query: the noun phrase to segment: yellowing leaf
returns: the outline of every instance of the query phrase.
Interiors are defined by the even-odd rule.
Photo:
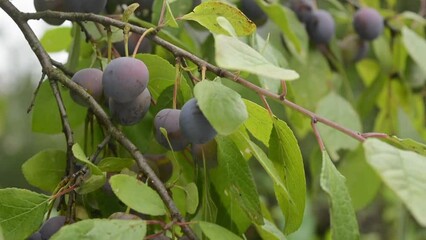
[[[193,12],[187,14],[181,17],[180,19],[197,21],[200,24],[205,27],[211,32],[215,34],[229,34],[227,30],[224,29],[218,24],[217,19],[219,17],[224,17],[230,22],[238,36],[244,36],[250,34],[256,30],[256,25],[249,19],[238,9],[226,3],[217,1],[207,1],[209,2],[204,2],[196,7]]]

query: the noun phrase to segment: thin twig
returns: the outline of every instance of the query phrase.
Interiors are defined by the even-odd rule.
[[[34,92],[33,95],[32,99],[28,108],[27,109],[27,114],[31,112],[32,108],[33,108],[35,103],[36,97],[42,84],[45,77],[45,74],[43,73]]]
[[[180,57],[179,58],[181,63],[184,71],[186,71],[189,76],[189,77],[194,85],[201,81],[200,79],[199,79],[188,69],[189,67],[185,59]]]
[[[75,73],[67,68],[66,66],[61,63],[53,59],[50,59],[51,63],[52,61],[52,65],[53,65],[59,69],[67,75],[67,76],[72,77]]]
[[[104,139],[100,144],[98,144],[96,151],[90,158],[90,161],[94,163],[95,164],[99,163],[97,162],[97,158],[100,153],[105,147],[109,142],[111,139],[111,135],[107,135]]]
[[[312,128],[317,141],[321,150],[322,151],[326,151],[325,146],[321,137],[319,131],[317,127],[317,123],[318,121],[314,118],[312,118],[311,123]]]
[[[267,109],[270,116],[274,116],[274,115],[267,101],[267,100],[264,95],[259,94],[259,96],[261,99],[266,109]]]

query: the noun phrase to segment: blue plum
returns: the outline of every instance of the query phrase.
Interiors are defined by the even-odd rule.
[[[241,0],[239,9],[251,20],[258,26],[261,26],[267,22],[268,17],[264,11],[256,4],[255,0]]]
[[[34,0],[34,6],[37,12],[39,12],[47,10],[57,11],[61,11],[65,10],[63,8],[64,0]],[[60,25],[66,20],[54,18],[43,18],[43,20],[47,23],[51,25]]]
[[[120,57],[122,58],[117,58],[111,61],[105,69],[102,79],[102,83],[105,96],[110,98],[116,102],[120,103],[124,103],[133,101],[136,97],[144,91],[148,84],[149,80],[149,72],[145,64],[140,60],[129,57]]]
[[[384,23],[383,18],[375,9],[371,8],[361,8],[355,13],[353,22],[353,26],[355,30],[362,39],[369,41],[373,40],[379,36],[383,31],[384,27]]]
[[[136,97],[133,101],[124,103],[117,102],[110,98],[109,102],[109,106],[111,113],[112,118],[122,125],[133,125],[139,122],[146,114],[149,109],[151,101],[151,95],[147,87],[140,95]]]
[[[97,14],[101,12],[105,7],[107,2],[107,0],[64,0],[64,10],[68,12],[74,12],[89,13],[93,13]]]
[[[312,14],[309,18],[306,23],[306,27],[308,34],[310,38],[314,43],[321,44],[326,44],[330,42],[334,35],[335,31],[335,23],[332,17],[327,11],[319,9],[312,12]]]
[[[101,102],[102,94],[103,93],[102,86],[102,79],[103,73],[101,70],[94,68],[86,68],[88,69],[83,69],[74,74],[71,80],[73,81],[85,89],[96,101]],[[82,98],[73,91],[70,91],[70,95],[73,100],[77,103],[83,106],[88,106],[84,99]]]
[[[189,143],[182,133],[180,127],[180,120],[181,110],[173,109],[163,109],[155,115],[154,123],[154,127],[155,137],[158,143],[164,147],[170,149],[169,143],[163,134],[160,130],[160,128],[164,128],[167,132],[167,136],[174,151],[180,151],[186,148]]]
[[[184,136],[192,143],[198,144],[202,144],[206,143],[210,141],[215,137],[217,133],[201,111],[199,107],[195,98],[193,98],[186,102],[182,108],[180,116],[180,128]]]
[[[59,229],[65,225],[65,222],[66,220],[65,216],[56,216],[47,220],[42,226],[39,231],[41,235],[42,239],[50,239]]]

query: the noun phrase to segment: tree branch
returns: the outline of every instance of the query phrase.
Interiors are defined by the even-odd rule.
[[[123,133],[114,126],[107,115],[99,104],[81,87],[69,79],[64,73],[53,66],[49,56],[42,46],[40,42],[26,21],[31,18],[26,17],[27,14],[20,12],[9,0],[0,0],[0,6],[15,22],[23,34],[31,48],[39,60],[44,72],[49,78],[51,82],[52,89],[57,99],[60,97],[56,81],[60,82],[68,88],[74,91],[86,100],[95,115],[106,128],[113,137],[134,157],[142,171],[151,179],[153,185],[170,211],[172,219],[177,219],[181,224],[185,221],[168,193],[166,188],[148,164],[146,160],[138,149],[130,140],[125,137]],[[185,234],[191,239],[197,239],[191,228],[183,223],[181,227]],[[51,13],[47,11],[48,14],[53,14],[56,16],[75,15],[77,16],[82,14],[70,13]],[[66,113],[63,105],[58,104],[61,112],[62,119],[66,119]],[[100,17],[93,14],[83,14],[98,18]],[[72,133],[68,128],[69,124],[66,127],[67,134]],[[72,138],[67,137],[67,145]],[[124,22],[120,25],[124,27]],[[104,19],[109,21],[109,18]]]

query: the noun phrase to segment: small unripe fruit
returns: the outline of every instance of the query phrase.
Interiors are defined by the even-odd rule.
[[[65,216],[56,216],[47,220],[42,226],[39,231],[41,235],[42,239],[50,239],[59,229],[65,225],[65,220],[66,220]]]
[[[180,128],[183,134],[191,143],[200,144],[207,143],[215,137],[217,133],[201,111],[199,107],[195,98],[193,98],[183,105],[181,112],[180,117],[179,123],[180,121]]]
[[[313,11],[306,24],[306,28],[310,38],[314,43],[321,44],[325,44],[329,43],[334,35],[335,31],[335,24],[334,20],[330,14],[326,11],[321,9]]]
[[[145,64],[140,60],[129,57],[123,57],[112,60],[105,69],[102,79],[102,83],[105,96],[109,97],[116,102],[123,103],[129,102],[133,100],[140,94],[144,91],[148,84],[149,78],[149,73],[147,68]]]
[[[109,103],[109,107],[111,112],[112,118],[122,125],[133,125],[139,122],[146,114],[149,109],[151,100],[151,95],[147,87],[140,95],[130,102],[122,103],[116,102],[110,98]]]
[[[158,143],[159,143],[166,148],[170,149],[169,143],[159,128],[164,128],[167,132],[167,136],[174,151],[180,151],[184,149],[189,143],[182,133],[180,127],[179,121],[180,121],[181,110],[173,109],[163,109],[155,115],[154,123],[155,137]]]
[[[369,45],[367,41],[360,39],[358,35],[354,34],[352,34],[347,36],[341,41],[338,44],[340,48],[342,53],[343,61],[346,63],[351,63],[356,62],[364,58],[367,54],[369,49]]]
[[[63,11],[63,5],[64,0],[34,0],[34,6],[37,12],[46,11],[46,10],[59,11]],[[43,18],[43,20],[47,23],[51,25],[60,25],[66,20],[54,18]]]
[[[204,144],[192,144],[192,146],[191,150],[194,162],[195,162],[200,166],[201,166],[209,168],[213,168],[217,166],[218,165],[217,150],[217,144],[215,140],[212,140]],[[204,166],[204,160],[206,165],[207,166]]]
[[[144,156],[146,159],[148,163],[155,172],[162,182],[167,182],[171,177],[173,173],[173,165],[171,160],[164,154],[154,155],[156,154],[145,154]]]
[[[383,17],[373,8],[361,8],[355,13],[354,18],[353,25],[355,30],[362,39],[369,41],[373,40],[379,36],[382,32],[384,27]]]
[[[102,97],[102,77],[103,73],[101,70],[93,68],[86,68],[88,69],[83,69],[74,74],[74,76],[70,79],[85,89],[96,101],[100,102]],[[88,104],[78,95],[74,91],[70,91],[70,95],[73,100],[77,103],[83,106],[88,106]]]

